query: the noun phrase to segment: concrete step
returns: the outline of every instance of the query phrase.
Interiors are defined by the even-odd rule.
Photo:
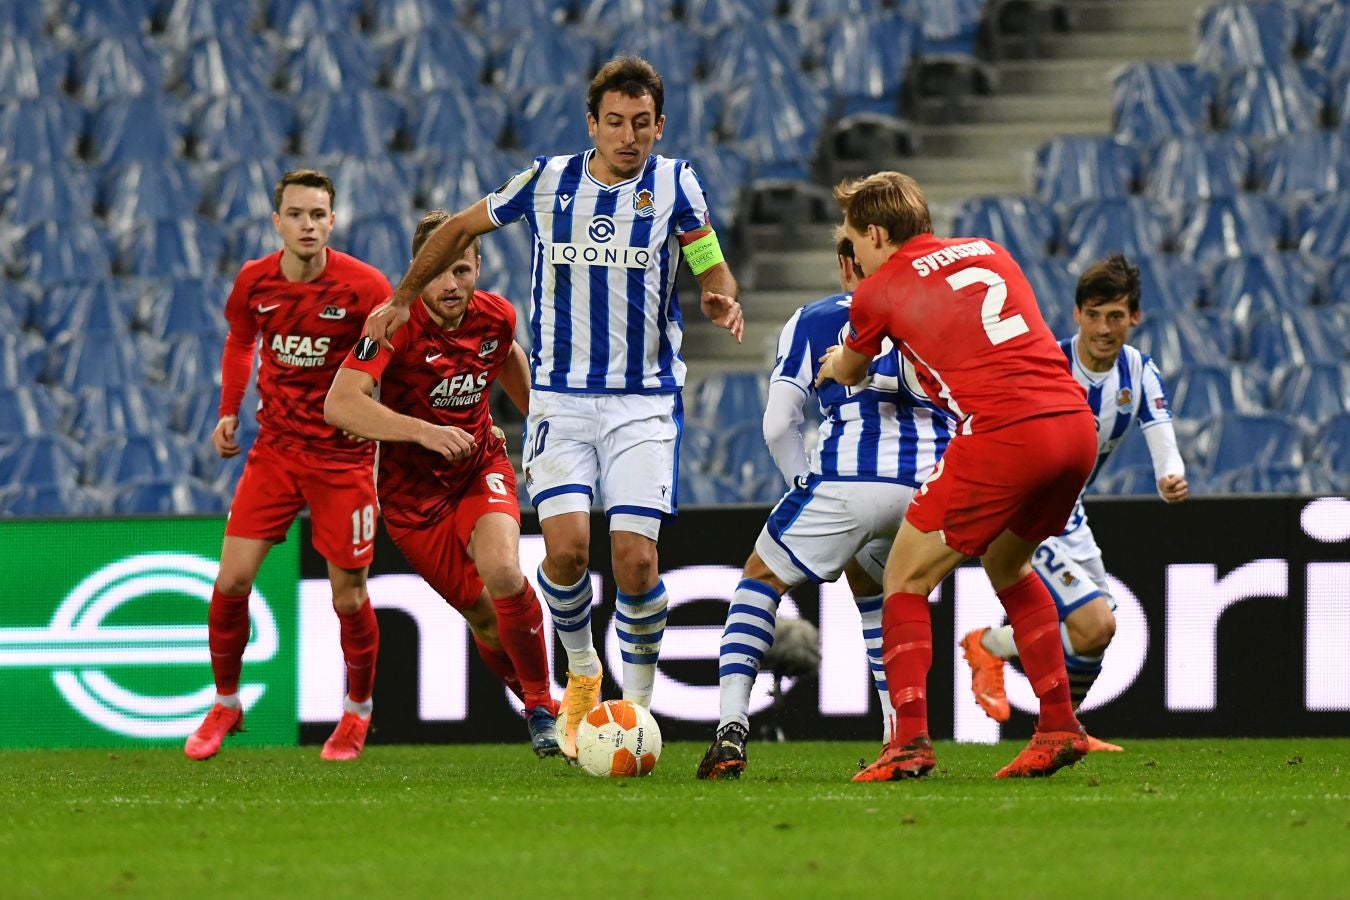
[[[902,171],[914,178],[925,188],[929,183],[947,182],[952,183],[1003,183],[1020,184],[1025,183],[1030,163],[1030,157],[1023,151],[990,158],[947,158],[920,156],[908,161]]]
[[[1172,30],[1190,35],[1193,31],[1197,11],[1205,5],[1194,0],[1084,0],[1071,5],[1075,20],[1075,27],[1080,31],[1145,31]]]
[[[1015,180],[965,181],[956,182],[940,181],[920,182],[929,205],[935,228],[940,234],[950,230],[950,222],[960,204],[968,198],[980,196],[1030,193],[1030,186],[1024,179]]]
[[[1049,59],[1029,61],[1009,61],[1000,65],[1000,93],[1023,94],[1058,94],[1066,97],[1080,95],[1109,96],[1111,84],[1109,73],[1116,67],[1131,60],[1124,58],[1103,59]]]
[[[985,123],[957,125],[923,126],[924,154],[946,159],[962,158],[972,160],[1004,159],[1010,154],[1033,153],[1041,145],[1056,135],[1069,131],[1105,131],[1104,123],[1093,121],[1081,127],[1066,127],[1068,123],[1031,121],[1008,123]]]
[[[1044,42],[1045,49],[1050,58],[1115,59],[1125,62],[1146,59],[1189,59],[1193,55],[1194,45],[1190,33],[1179,30],[1161,30],[1132,32],[1077,32],[1056,36]]]
[[[835,281],[836,261],[832,241],[823,241],[819,250],[802,250],[786,254],[774,253],[771,247],[755,254],[752,265],[753,273],[748,280],[755,292],[826,289],[818,295],[823,295]]]
[[[1100,123],[1109,121],[1111,106],[1110,92],[1104,89],[1100,94],[1083,93],[1070,95],[1046,94],[1023,94],[1003,93],[989,97],[981,97],[972,106],[971,122],[1004,123],[1046,122],[1058,128],[1062,122],[1072,131],[1090,124],[1101,127]]]
[[[748,322],[742,342],[738,345],[725,330],[713,325],[701,316],[697,321],[686,319],[681,354],[687,360],[734,360],[746,368],[763,368],[767,371],[774,361],[778,339],[782,323]]]

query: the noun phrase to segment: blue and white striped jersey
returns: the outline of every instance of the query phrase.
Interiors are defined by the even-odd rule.
[[[925,480],[945,450],[956,425],[925,398],[912,372],[906,376],[898,350],[888,345],[869,367],[869,376],[863,385],[849,388],[829,380],[818,389],[813,387],[821,357],[830,346],[841,343],[848,330],[852,294],[837,294],[798,309],[785,325],[779,341],[776,364],[770,379],[795,385],[808,395],[815,390],[823,418],[818,446],[810,458],[811,471],[824,478],[839,480],[889,480],[916,487]]]
[[[1172,420],[1160,372],[1150,357],[1130,345],[1123,346],[1112,369],[1103,373],[1089,371],[1083,365],[1077,351],[1078,336],[1059,341],[1074,377],[1086,390],[1089,407],[1097,418],[1098,444],[1097,460],[1086,484],[1091,485],[1108,458],[1126,437],[1131,423],[1135,421],[1144,429]],[[1064,532],[1068,534],[1086,522],[1081,496]]]
[[[646,394],[677,392],[684,385],[685,365],[680,355],[682,320],[675,288],[679,253],[677,235],[709,225],[707,203],[702,185],[687,162],[653,155],[639,176],[611,187],[598,182],[588,172],[592,150],[572,156],[541,157],[486,198],[489,214],[498,227],[524,218],[534,236],[532,259],[531,373],[535,389],[575,393]]]

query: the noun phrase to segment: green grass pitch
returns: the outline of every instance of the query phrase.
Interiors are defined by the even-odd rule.
[[[669,744],[653,777],[632,781],[596,780],[555,760],[536,761],[524,746],[373,746],[356,764],[321,763],[317,747],[279,750],[230,749],[207,763],[193,763],[174,750],[0,752],[0,897],[25,897],[560,897],[858,897],[926,900],[933,897],[1350,897],[1350,739],[1130,741],[1125,754],[1099,754],[1047,780],[1007,782],[990,777],[1020,747],[939,744],[937,772],[923,781],[873,785],[850,783],[859,759],[875,757],[871,743],[751,743],[750,767],[742,781],[702,783],[692,777],[702,746]]]

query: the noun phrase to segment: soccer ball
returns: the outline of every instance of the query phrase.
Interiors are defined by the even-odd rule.
[[[577,764],[589,774],[600,777],[626,777],[645,776],[653,770],[661,753],[662,739],[656,720],[645,708],[625,700],[610,700],[602,703],[588,713],[576,729]]]

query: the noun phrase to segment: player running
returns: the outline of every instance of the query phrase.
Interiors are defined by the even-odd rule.
[[[237,486],[225,531],[220,566],[208,612],[209,645],[217,695],[210,711],[184,747],[189,758],[206,759],[217,753],[225,736],[242,729],[244,712],[238,694],[243,652],[251,634],[248,601],[254,580],[270,548],[281,541],[303,506],[310,507],[314,548],[326,559],[346,667],[348,690],[341,719],[322,749],[322,759],[351,760],[361,755],[369,725],[379,632],[365,583],[375,535],[376,499],[373,477],[374,445],[354,441],[323,421],[322,399],[345,352],[357,341],[364,318],[387,294],[389,281],[371,266],[326,246],[335,221],[333,182],[320,171],[303,169],[287,172],[275,186],[273,223],[283,242],[283,249],[242,266],[224,310],[230,328],[223,348],[220,417],[211,437],[216,450],[224,459],[238,455],[238,411],[251,374],[259,333],[263,340],[258,378],[260,429]]]
[[[387,532],[414,568],[468,622],[481,657],[498,677],[523,700],[534,753],[543,758],[560,752],[554,729],[558,705],[549,692],[549,675],[541,605],[519,568],[519,511],[514,472],[499,431],[494,431],[489,409],[490,384],[498,380],[523,413],[528,411],[529,375],[524,352],[512,339],[516,322],[515,308],[504,297],[476,289],[481,263],[476,240],[459,259],[429,283],[412,309],[408,325],[392,337],[392,350],[364,337],[342,364],[324,404],[328,423],[381,443],[377,488]],[[450,214],[439,210],[424,215],[413,237],[413,256]]]
[[[1053,599],[1029,563],[1039,542],[1062,531],[1096,459],[1095,424],[1080,387],[1067,372],[1062,353],[1040,315],[1031,287],[1007,251],[989,240],[934,238],[926,200],[914,180],[898,172],[883,172],[838,185],[835,190],[856,255],[870,275],[855,291],[847,340],[828,352],[817,379],[857,385],[888,337],[914,366],[927,395],[960,423],[942,459],[914,497],[898,533],[884,573],[883,646],[887,682],[898,721],[892,739],[876,761],[854,777],[861,782],[925,776],[936,765],[927,725],[926,680],[933,653],[928,595],[961,561],[978,556],[1008,614],[1024,668],[1041,705],[1037,731],[1026,748],[998,773],[998,777],[1048,775],[1087,753],[1086,736],[1073,711]]]
[[[662,78],[645,60],[621,56],[601,67],[587,91],[587,122],[595,147],[577,155],[541,157],[490,195],[451,217],[425,244],[387,305],[368,318],[365,334],[383,343],[409,318],[408,305],[434,276],[461,256],[474,237],[522,219],[534,235],[530,370],[532,381],[524,456],[525,483],[540,518],[547,553],[537,579],[568,657],[563,749],[572,758],[576,726],[599,699],[602,670],[590,633],[592,594],[589,576],[590,510],[597,486],[609,521],[625,699],[649,707],[667,611],[667,594],[658,572],[657,541],[662,521],[676,513],[676,456],[682,420],[681,390],[686,372],[680,353],[682,318],[675,292],[677,246],[700,283],[702,313],[740,340],[744,326],[736,285],[711,226],[703,187],[688,162],[651,153],[664,128]]]
[[[885,723],[884,741],[889,741],[892,712],[882,661],[880,580],[889,546],[917,486],[931,473],[951,437],[951,420],[905,386],[899,357],[889,341],[868,368],[866,381],[851,389],[832,383],[814,386],[820,358],[847,330],[852,293],[864,275],[855,258],[852,243],[839,229],[836,242],[841,292],[796,310],[781,334],[763,422],[765,439],[790,488],[771,513],[744,568],[727,613],[720,652],[720,717],[718,729],[696,772],[700,779],[738,778],[745,768],[750,694],[764,656],[775,640],[777,606],[783,594],[802,583],[835,581],[847,568],[859,607],[870,666],[878,686]],[[822,415],[819,450],[808,460],[799,427],[804,420],[803,402],[815,390]]]
[[[1138,421],[1148,445],[1160,496],[1170,504],[1184,501],[1188,495],[1184,463],[1179,453],[1161,375],[1149,356],[1126,344],[1131,330],[1141,320],[1139,272],[1121,254],[1114,254],[1086,269],[1076,288],[1074,317],[1079,327],[1077,335],[1060,343],[1074,378],[1087,392],[1088,405],[1097,417],[1097,459],[1089,483],[1124,439],[1131,423]],[[1057,608],[1071,696],[1077,709],[1102,670],[1103,656],[1115,632],[1114,606],[1101,553],[1090,528],[1080,495],[1063,533],[1045,540],[1033,555],[1032,566],[1050,591]],[[972,672],[972,689],[978,704],[996,721],[1006,722],[1011,714],[1004,687],[1004,661],[1018,655],[1011,627],[972,630],[960,640]],[[1120,751],[1122,747],[1088,736],[1089,751]]]

